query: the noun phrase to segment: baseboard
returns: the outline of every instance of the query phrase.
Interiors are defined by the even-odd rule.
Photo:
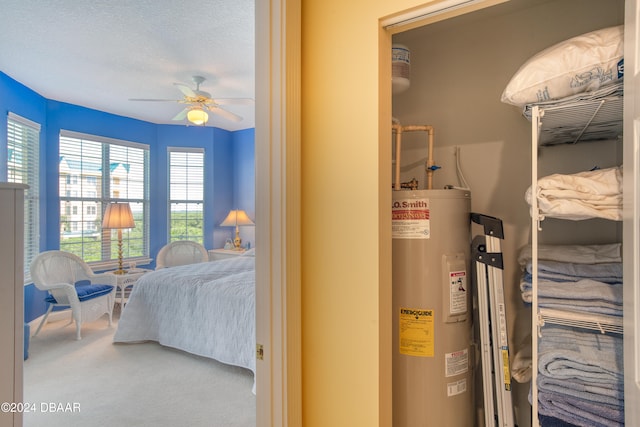
[[[47,323],[55,322],[65,320],[71,320],[71,313],[70,308],[66,310],[55,311],[50,313],[47,319]],[[30,336],[33,336],[44,316],[44,314],[34,319],[28,323],[30,327]]]

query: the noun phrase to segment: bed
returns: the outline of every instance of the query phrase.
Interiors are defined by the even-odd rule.
[[[145,274],[137,281],[122,312],[114,338],[114,343],[130,343],[154,341],[162,345],[182,350],[200,356],[211,358],[223,363],[248,369],[255,373],[255,257],[251,253],[233,258],[161,269]]]

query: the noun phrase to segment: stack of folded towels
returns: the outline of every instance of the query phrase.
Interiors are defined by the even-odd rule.
[[[544,327],[539,342],[539,373],[537,378],[539,414],[579,426],[624,426],[623,342],[622,336],[615,334],[603,334],[594,331],[582,330],[561,326],[549,326]]]
[[[538,303],[540,308],[550,308],[588,314],[596,314],[621,318],[623,294],[622,282],[623,268],[620,255],[621,245],[616,243],[603,245],[572,245],[540,246],[538,257]],[[532,302],[532,266],[530,248],[521,251],[519,259],[523,272],[520,287],[523,300],[527,303]]]
[[[540,421],[542,426],[624,426],[623,354],[622,337],[617,334],[603,334],[597,331],[552,325],[547,325],[540,330],[537,381]],[[620,244],[601,245],[572,245],[540,246],[538,252],[538,302],[540,308],[550,308],[582,314],[595,314],[602,318],[622,319],[622,269]],[[532,274],[531,251],[529,246],[521,251],[519,259],[523,272],[521,283],[522,299],[529,304],[532,298],[531,280]]]

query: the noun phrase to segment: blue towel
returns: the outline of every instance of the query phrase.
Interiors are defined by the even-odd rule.
[[[544,375],[537,376],[537,383],[539,392],[545,392],[564,395],[594,403],[602,403],[614,406],[624,406],[624,386],[622,380],[608,384],[594,383],[578,379],[560,379],[554,378]]]
[[[542,335],[539,341],[539,356],[538,361],[539,373],[557,379],[576,379],[604,386],[609,386],[623,382],[623,352],[622,337],[614,334],[605,334],[559,326],[549,325],[542,329]]]
[[[623,267],[622,263],[581,264],[544,260],[539,260],[538,265],[538,278],[553,281],[575,281],[581,279],[592,279],[608,284],[622,283],[623,275]],[[528,262],[525,268],[525,280],[531,282],[532,268],[532,263]]]
[[[539,299],[539,307],[560,310],[585,315],[597,315],[603,318],[609,318],[609,322],[613,324],[622,319],[622,307],[607,307],[602,304],[596,305],[587,301],[577,301],[569,299],[562,300],[560,299],[543,299]]]
[[[559,419],[552,417],[539,414],[539,423],[541,427],[578,427],[574,424],[571,424]]]
[[[624,406],[610,405],[586,401],[562,394],[542,392],[538,394],[538,399],[539,403],[538,410],[540,414],[550,416],[578,426],[593,427],[603,427],[624,426]]]
[[[562,309],[567,308],[573,311],[577,311],[586,313],[622,316],[623,304],[623,291],[622,284],[609,284],[589,279],[583,279],[576,281],[559,282],[546,280],[538,280],[538,302],[540,307]],[[530,282],[522,281],[521,285],[522,297],[525,302],[532,302],[532,288]]]
[[[538,296],[541,297],[566,299],[589,300],[607,302],[622,307],[622,283],[610,284],[591,279],[582,279],[575,281],[563,281],[561,282],[542,279],[538,281]],[[531,282],[523,281],[521,284],[521,289],[523,293],[528,293],[532,292],[532,286]]]

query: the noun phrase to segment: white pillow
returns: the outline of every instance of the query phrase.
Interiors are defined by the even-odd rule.
[[[593,90],[623,79],[623,48],[624,26],[619,26],[606,28],[581,35],[556,44],[538,53],[525,62],[510,80],[501,97],[502,102],[522,107],[528,104],[559,99],[580,93]]]
[[[251,249],[245,251],[241,256],[255,256],[255,248],[251,248]]]

